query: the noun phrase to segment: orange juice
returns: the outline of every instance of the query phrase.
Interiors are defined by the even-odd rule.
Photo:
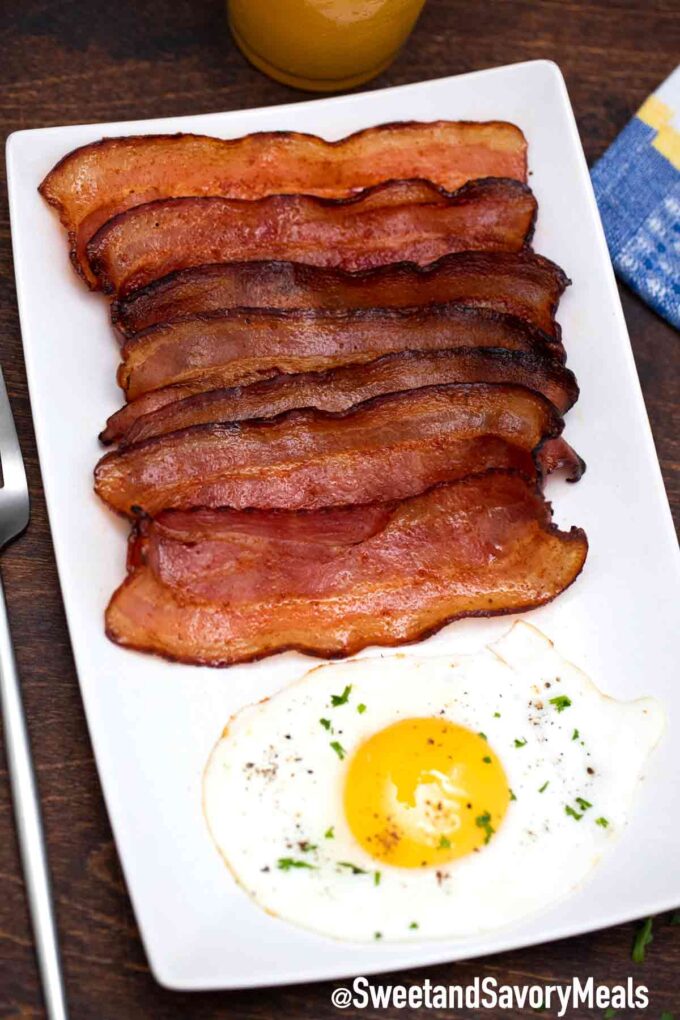
[[[413,28],[426,0],[227,0],[232,34],[246,57],[258,68],[277,80],[303,89],[329,91],[353,87],[377,75],[389,65]]]

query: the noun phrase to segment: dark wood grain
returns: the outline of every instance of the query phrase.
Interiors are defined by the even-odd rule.
[[[6,555],[3,568],[43,802],[72,1014],[77,1020],[177,1020],[181,1018],[321,1018],[337,1015],[329,1000],[332,984],[233,993],[177,995],[158,988],[148,971],[106,817],[85,724],[63,614],[40,481],[25,379],[13,281],[6,195],[3,182],[0,210],[0,350],[29,472],[33,505],[31,529]],[[74,0],[5,0],[0,9],[0,131],[68,123],[189,114],[302,100],[309,97],[265,79],[245,62],[230,41],[220,0],[92,0],[87,4]],[[537,57],[556,59],[565,73],[589,161],[600,155],[646,96],[673,67],[680,53],[680,9],[676,0],[506,0],[468,3],[430,0],[415,33],[391,69],[368,87],[411,82]],[[637,967],[629,961],[634,925],[465,964],[436,967],[389,978],[393,981],[467,982],[477,975],[493,975],[501,981],[549,983],[586,975],[611,984],[632,974],[651,988],[650,1018],[679,1007],[680,929],[659,918],[645,964]],[[680,511],[678,335],[625,289],[623,303],[661,463],[673,508]],[[43,1016],[11,815],[5,763],[0,776],[0,1017]],[[346,1016],[404,1017],[408,1011],[346,1012]],[[441,1017],[472,1015],[443,1010]]]

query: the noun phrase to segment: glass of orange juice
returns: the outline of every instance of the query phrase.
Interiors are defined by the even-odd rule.
[[[317,91],[332,91],[354,87],[377,75],[390,64],[412,30],[426,0],[228,0],[229,22],[234,39],[250,62],[273,78],[299,88]]]

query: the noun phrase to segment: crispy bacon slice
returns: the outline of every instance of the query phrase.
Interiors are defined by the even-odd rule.
[[[191,663],[220,666],[249,661],[291,648],[324,658],[350,655],[369,645],[396,645],[421,640],[451,621],[467,616],[488,616],[529,610],[552,600],[576,579],[587,557],[587,538],[579,528],[562,533],[551,522],[550,509],[536,488],[512,472],[493,472],[438,487],[402,502],[291,514],[272,511],[241,512],[230,510],[166,513],[141,525],[131,574],[113,596],[106,613],[106,634],[121,645]]]
[[[105,139],[70,152],[52,170],[39,187],[44,198],[56,209],[69,235],[73,265],[92,284],[97,282],[90,272],[85,255],[85,244],[109,218],[131,207],[161,198],[214,195],[251,199],[274,193],[301,192],[329,197],[346,196],[390,178],[426,177],[452,191],[471,179],[492,176],[526,181],[526,140],[517,126],[502,122],[474,123],[440,121],[431,123],[406,122],[370,128],[336,142],[294,132],[259,133],[232,140],[185,134],[133,136]]]
[[[578,397],[578,387],[573,373],[548,354],[537,354],[493,348],[463,348],[433,352],[407,351],[385,356],[367,364],[343,367],[323,372],[281,375],[250,386],[208,391],[167,404],[134,420],[129,413],[140,400],[127,405],[113,416],[103,435],[104,441],[119,438],[127,445],[196,425],[241,420],[249,418],[268,418],[294,408],[316,408],[328,411],[342,411],[375,396],[438,384],[469,382],[497,382],[523,385],[542,394],[550,400],[560,414],[564,414]],[[121,422],[131,422],[123,437],[117,436],[117,428]]]
[[[453,384],[423,388],[375,398],[344,412],[332,413],[308,409],[289,411],[275,418],[215,425],[199,425],[109,453],[101,459],[95,470],[95,490],[107,504],[123,514],[147,513],[153,515],[164,509],[219,506],[300,509],[404,498],[436,484],[495,467],[516,469],[533,478],[536,468],[533,453],[544,440],[561,434],[562,421],[546,398],[523,387],[495,384]]]
[[[137,206],[114,217],[98,230],[86,246],[90,266],[105,292],[123,295],[173,271],[207,263],[273,258],[356,271],[406,259],[423,265],[449,253],[469,249],[520,251],[532,234],[537,208],[531,189],[513,179],[487,178],[473,181],[450,193],[425,180],[389,181],[345,199],[326,199],[296,194],[274,195],[251,201],[213,197],[168,199]]]
[[[279,261],[232,262],[200,266],[171,274],[112,303],[112,322],[126,338],[148,327],[190,315],[238,307],[289,308],[330,308],[399,307],[456,301],[469,305],[489,307],[524,319],[550,335],[559,336],[559,328],[554,320],[557,304],[569,281],[558,265],[530,251],[517,253],[497,252],[464,252],[448,255],[422,268],[414,263],[398,263],[351,273],[336,269]]]
[[[224,386],[242,385],[278,374],[323,370],[340,365],[372,361],[383,354],[410,349],[430,350],[463,347],[496,347],[540,353],[548,351],[563,360],[563,346],[521,320],[487,309],[470,308],[453,304],[409,309],[356,309],[348,311],[242,309],[196,316],[153,327],[135,336],[124,345],[117,379],[130,401],[150,391],[177,384],[192,384],[197,391]]]

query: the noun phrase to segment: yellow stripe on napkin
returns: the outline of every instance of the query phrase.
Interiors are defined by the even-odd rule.
[[[662,129],[671,119],[673,115],[673,111],[653,94],[651,94],[638,110],[636,116],[650,127],[658,131]]]
[[[668,126],[660,129],[652,144],[657,151],[662,155],[673,165],[675,169],[680,170],[680,133],[672,127]]]

